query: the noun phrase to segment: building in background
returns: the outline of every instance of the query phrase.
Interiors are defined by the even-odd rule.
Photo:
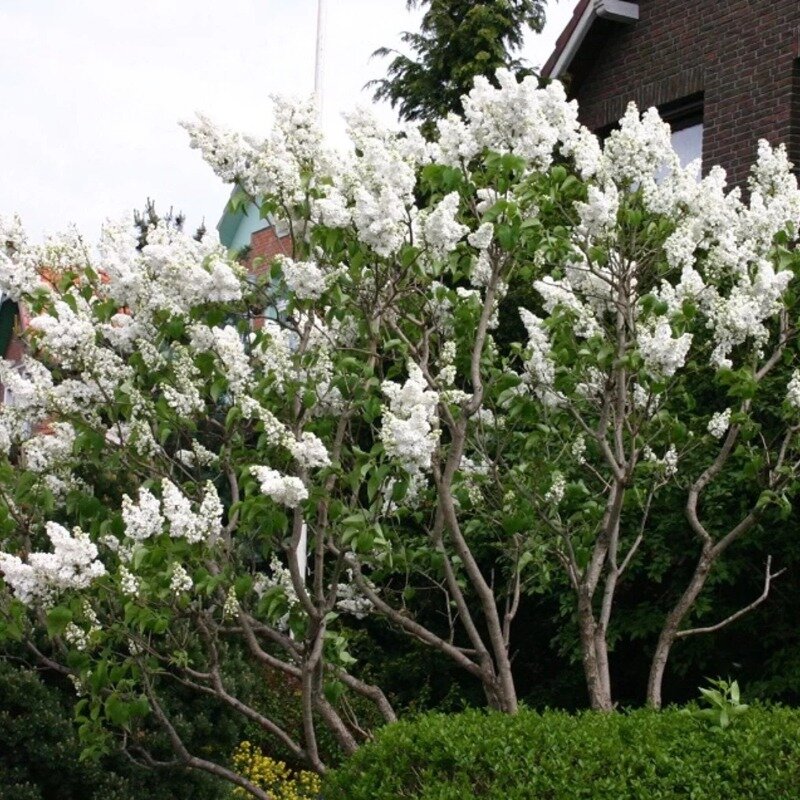
[[[288,227],[261,217],[259,209],[255,203],[251,203],[234,211],[227,207],[217,225],[220,242],[232,252],[238,254],[240,260],[247,266],[250,271],[258,273],[268,268],[273,257],[280,254],[291,255],[292,247]],[[231,197],[235,196],[239,190],[234,188]]]
[[[743,184],[756,155],[758,139],[787,144],[790,160],[800,164],[800,0],[638,0],[581,0],[542,71],[544,76],[564,80],[570,97],[579,101],[581,122],[601,136],[618,122],[631,100],[642,110],[655,105],[672,126],[675,145],[684,163],[701,156],[706,165],[720,164],[727,171],[730,184]]]

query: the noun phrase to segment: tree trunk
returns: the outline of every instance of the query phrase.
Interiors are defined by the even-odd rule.
[[[681,597],[667,617],[659,637],[652,659],[647,689],[647,704],[654,708],[662,708],[662,694],[664,675],[670,652],[684,618],[691,609],[703,588],[714,561],[713,556],[709,548],[704,548],[691,580]]]
[[[488,677],[483,680],[483,686],[487,701],[487,705],[492,710],[510,714],[515,714],[518,710],[516,694],[509,696],[504,686],[504,682],[495,675],[490,678]]]
[[[607,646],[603,633],[599,631],[595,621],[590,599],[582,592],[579,598],[579,622],[581,645],[584,671],[591,708],[597,710],[609,712],[613,710]]]

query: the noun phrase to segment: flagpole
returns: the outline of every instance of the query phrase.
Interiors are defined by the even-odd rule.
[[[317,19],[314,84],[314,95],[318,125],[322,128],[323,104],[323,78],[326,8],[326,0],[317,0]],[[305,578],[307,574],[308,548],[308,541],[307,524],[303,521],[298,544],[297,560],[300,574]]]
[[[323,78],[325,46],[326,0],[317,0],[317,19],[316,42],[315,69],[314,92],[319,124],[321,124],[323,112]]]

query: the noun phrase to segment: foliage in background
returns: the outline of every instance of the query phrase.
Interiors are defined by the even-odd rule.
[[[419,32],[405,32],[401,38],[414,54],[410,57],[387,48],[377,49],[375,56],[395,56],[389,65],[387,78],[373,81],[368,84],[375,87],[374,99],[388,100],[404,120],[423,122],[431,132],[435,121],[451,112],[462,113],[462,97],[470,91],[477,76],[492,78],[498,68],[508,68],[523,76],[529,72],[511,53],[521,48],[527,30],[540,31],[544,24],[544,0],[412,0],[408,0],[407,7],[427,6]]]
[[[203,775],[181,771],[155,771],[136,766],[120,754],[113,754],[97,761],[81,759],[81,745],[73,721],[74,692],[59,681],[45,682],[37,672],[27,667],[0,661],[0,796],[5,800],[139,800],[143,797],[153,800],[171,800],[182,797],[191,797],[195,800],[222,800],[229,795],[227,788]],[[224,744],[224,731],[217,727],[204,734]]]
[[[148,233],[159,226],[163,226],[178,231],[183,231],[186,219],[183,212],[175,213],[172,206],[165,215],[161,215],[156,211],[154,199],[147,198],[143,210],[134,210],[133,217],[134,225],[138,231],[138,249],[142,250],[147,244]],[[204,220],[194,233],[194,238],[199,241],[206,235],[207,231]]]

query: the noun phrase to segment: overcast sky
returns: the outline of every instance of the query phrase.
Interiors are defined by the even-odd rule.
[[[73,222],[93,240],[104,217],[120,217],[152,196],[161,210],[171,205],[186,212],[189,225],[216,225],[230,191],[188,146],[186,134],[176,123],[200,111],[227,126],[258,134],[270,129],[270,93],[301,95],[313,91],[317,0],[27,0],[0,0],[0,214],[19,212],[28,231],[35,238]],[[343,141],[342,112],[371,100],[363,85],[368,79],[385,76],[385,61],[369,59],[376,47],[399,45],[399,31],[417,28],[420,13],[406,11],[404,0],[327,0],[323,125],[334,141]],[[528,37],[522,55],[537,67],[544,63],[577,0],[550,0],[545,33]],[[388,121],[395,118],[388,106],[382,111]]]

